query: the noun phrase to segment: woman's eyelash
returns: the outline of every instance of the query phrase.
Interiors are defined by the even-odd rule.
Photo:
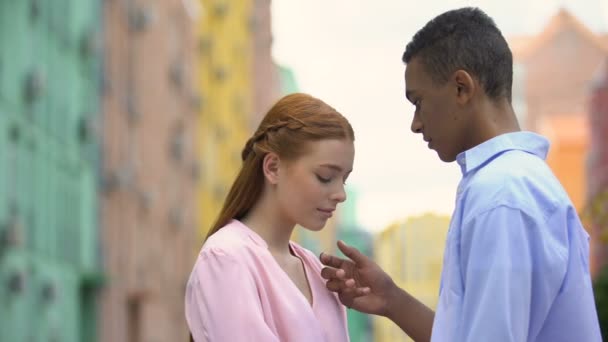
[[[325,183],[329,183],[331,180],[331,178],[324,178],[318,175],[316,175],[316,176],[320,182]]]

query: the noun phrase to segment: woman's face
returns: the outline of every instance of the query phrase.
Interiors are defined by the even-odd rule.
[[[279,168],[279,176],[276,184],[277,198],[280,209],[285,218],[308,229],[316,231],[321,230],[332,215],[338,204],[346,200],[345,183],[353,167],[354,157],[354,142],[348,139],[328,139],[308,143],[307,153],[296,160],[281,164]]]

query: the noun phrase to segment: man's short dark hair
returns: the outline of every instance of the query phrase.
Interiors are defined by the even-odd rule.
[[[477,8],[467,7],[446,12],[434,18],[415,34],[412,40],[407,46],[402,58],[403,62],[407,64],[413,57],[420,57],[422,64],[435,82],[444,83],[457,70],[465,70],[478,80],[488,97],[495,99],[504,97],[511,101],[513,62],[512,54],[507,43],[492,18]]]

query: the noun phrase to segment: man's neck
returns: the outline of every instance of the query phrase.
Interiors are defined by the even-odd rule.
[[[471,140],[468,145],[468,149],[472,148],[482,143],[500,135],[507,133],[516,132],[521,130],[513,109],[511,105],[505,99],[504,102],[497,103],[486,101],[480,108],[471,128],[471,132],[475,132],[475,134],[471,134]]]

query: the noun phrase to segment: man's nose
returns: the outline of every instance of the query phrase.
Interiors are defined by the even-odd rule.
[[[418,115],[416,114],[415,114],[412,120],[411,127],[411,131],[414,133],[421,133],[422,131],[422,126],[423,128],[422,122],[418,119]]]

